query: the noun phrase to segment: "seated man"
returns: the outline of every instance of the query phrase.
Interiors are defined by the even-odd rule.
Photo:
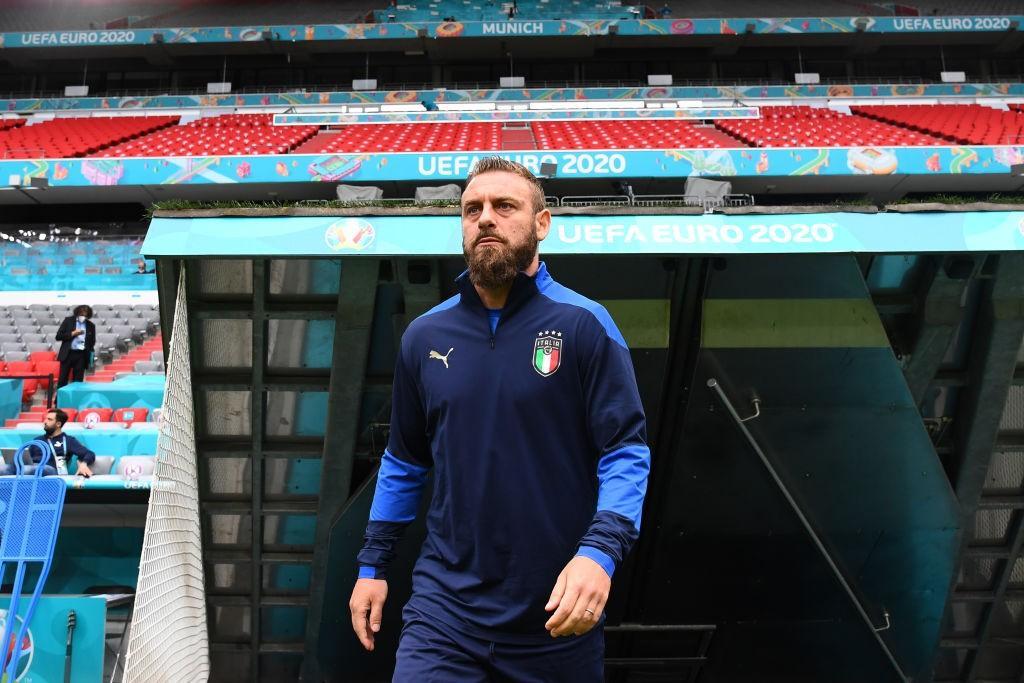
[[[95,454],[75,438],[62,432],[62,428],[68,420],[68,415],[60,409],[54,409],[47,412],[43,425],[45,434],[35,438],[50,442],[54,452],[55,462],[49,462],[44,467],[44,476],[59,474],[68,474],[67,464],[71,455],[77,456],[77,475],[90,477],[92,472],[89,466],[95,461]],[[32,446],[30,450],[32,461],[35,465],[23,465],[23,473],[30,474],[34,472],[43,455],[38,447]],[[16,465],[12,464],[6,467],[4,475],[16,475]]]

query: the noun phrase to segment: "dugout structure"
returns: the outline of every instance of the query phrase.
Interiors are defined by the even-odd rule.
[[[1021,667],[1019,606],[1024,587],[1020,556],[1024,537],[1024,373],[1019,370],[1024,317],[1024,213],[1012,207],[895,207],[737,209],[709,214],[690,208],[559,208],[541,254],[557,279],[606,305],[629,343],[648,419],[653,467],[640,541],[615,578],[607,625],[608,681],[882,681],[1019,677]],[[157,211],[142,251],[158,262],[162,315],[171,322],[179,285],[187,302],[188,373],[195,423],[194,450],[202,561],[212,680],[386,681],[389,677],[409,575],[424,529],[414,524],[402,544],[376,653],[361,653],[346,608],[380,457],[387,439],[392,364],[401,334],[411,320],[448,296],[463,265],[456,209],[284,208]]]

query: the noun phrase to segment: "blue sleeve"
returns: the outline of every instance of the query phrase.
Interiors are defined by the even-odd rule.
[[[597,561],[610,576],[628,552],[639,535],[641,517],[650,466],[650,452],[646,442],[646,421],[629,352],[621,335],[604,310],[598,319],[603,330],[596,335],[595,343],[584,369],[584,384],[588,429],[599,454],[597,473],[599,487],[596,513],[586,533],[581,540],[578,554]]]
[[[358,555],[359,578],[386,579],[388,568],[394,557],[394,550],[406,527],[415,517],[432,461],[426,434],[426,425],[418,385],[411,374],[404,344],[395,365],[389,442],[381,462],[363,548]]]
[[[95,460],[95,454],[74,437],[66,436],[68,448],[66,449],[67,455],[74,455],[78,457],[79,462],[83,462],[87,465],[92,465]]]

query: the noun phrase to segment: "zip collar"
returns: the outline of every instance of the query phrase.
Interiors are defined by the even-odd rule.
[[[523,272],[517,274],[514,280],[505,305],[502,310],[503,319],[539,292],[545,291],[553,282],[545,263],[541,260],[537,273],[531,277]],[[476,289],[472,283],[467,269],[456,278],[456,283],[461,295],[460,304],[482,309],[485,308]]]

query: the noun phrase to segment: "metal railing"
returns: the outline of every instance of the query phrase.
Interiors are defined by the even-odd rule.
[[[0,376],[0,379],[9,379],[32,380],[45,382],[46,396],[46,405],[47,409],[55,407],[54,401],[55,395],[55,383],[57,378],[53,373],[47,374],[16,374]]]
[[[750,194],[730,194],[720,197],[674,194],[663,194],[659,195],[573,195],[560,197],[552,195],[545,196],[545,201],[548,207],[581,207],[604,206],[633,207],[678,207],[701,208],[706,212],[717,209],[755,206],[754,196]],[[418,201],[413,198],[382,198],[369,200],[312,199],[296,202],[294,206],[356,208],[459,208],[458,200],[442,200]]]
[[[596,195],[570,196],[562,197],[559,204],[555,205],[564,207],[609,206],[664,207],[680,207],[701,208],[706,212],[717,209],[755,206],[753,194],[730,194],[719,197],[692,195],[675,195],[663,194],[661,195]]]

